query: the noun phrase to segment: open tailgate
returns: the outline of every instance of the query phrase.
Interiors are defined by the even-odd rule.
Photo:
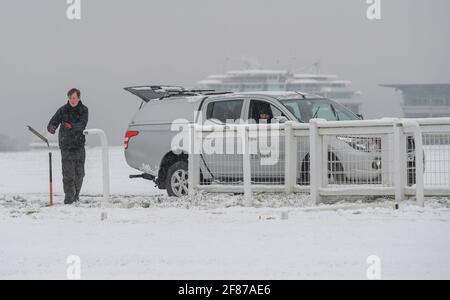
[[[127,87],[123,89],[137,96],[143,100],[143,101],[148,102],[151,100],[158,99],[162,98],[166,96],[170,93],[177,92],[181,92],[184,90],[182,87],[174,86],[152,86],[148,85],[150,86],[141,86]]]

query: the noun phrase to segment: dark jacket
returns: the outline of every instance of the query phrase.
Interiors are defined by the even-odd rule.
[[[88,108],[80,102],[76,107],[72,107],[69,103],[61,107],[51,119],[47,127],[53,127],[56,129],[60,126],[59,135],[59,146],[61,150],[79,150],[85,147],[85,137],[83,133],[87,125],[88,121]],[[70,123],[72,126],[71,130],[64,127],[64,123]]]

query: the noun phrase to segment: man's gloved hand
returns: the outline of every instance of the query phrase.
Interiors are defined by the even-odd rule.
[[[72,129],[73,127],[74,126],[70,123],[67,122],[63,123],[64,128],[68,129]]]
[[[54,126],[48,126],[47,130],[48,130],[49,133],[54,134],[56,133],[56,127]]]

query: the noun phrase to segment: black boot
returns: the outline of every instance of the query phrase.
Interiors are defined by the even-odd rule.
[[[75,202],[71,199],[66,198],[65,197],[64,204],[69,205],[74,203]]]

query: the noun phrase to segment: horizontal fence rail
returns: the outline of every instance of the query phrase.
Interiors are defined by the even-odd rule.
[[[191,124],[189,132],[189,189],[191,194],[197,191],[215,192],[244,193],[246,205],[251,205],[251,196],[253,192],[309,193],[315,203],[320,203],[326,196],[394,196],[397,203],[408,197],[415,196],[418,204],[423,205],[425,196],[450,196],[450,118],[418,119],[396,119],[386,118],[377,120],[339,121],[327,121],[320,119],[313,119],[309,124],[289,122],[281,124],[242,124],[208,125]]]

